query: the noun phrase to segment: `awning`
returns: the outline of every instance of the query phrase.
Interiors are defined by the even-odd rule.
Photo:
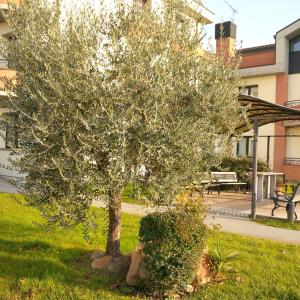
[[[249,96],[243,95],[239,95],[239,101],[241,106],[245,107],[246,111],[247,118],[241,121],[236,130],[240,133],[248,131],[253,127],[254,133],[253,151],[252,174],[252,192],[251,215],[254,220],[256,216],[257,186],[257,147],[259,127],[267,124],[276,122],[280,121],[295,120],[300,120],[300,110],[295,109],[276,104],[257,98]],[[292,212],[291,217],[293,220],[294,215]]]
[[[245,95],[239,95],[239,102],[242,106],[246,108],[247,115],[249,122],[246,120],[241,121],[237,128],[237,132],[245,132],[250,130],[255,120],[258,126],[260,126],[280,121],[295,120],[300,120],[300,110],[295,109],[273,103],[257,98]]]

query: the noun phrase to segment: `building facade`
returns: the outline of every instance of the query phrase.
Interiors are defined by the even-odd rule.
[[[241,62],[239,71],[242,79],[241,93],[260,98],[281,105],[293,108],[300,109],[300,19],[280,30],[274,35],[275,41],[273,44],[241,49],[240,53],[241,57]],[[267,162],[271,168],[276,172],[284,172],[287,180],[300,180],[300,121],[286,121],[262,126],[259,130],[258,153],[258,158]],[[252,132],[246,133],[237,146],[236,153],[239,156],[252,156]],[[235,25],[231,23],[234,29],[224,30],[224,40],[235,39]],[[220,51],[218,45],[218,38],[217,41],[217,51]]]

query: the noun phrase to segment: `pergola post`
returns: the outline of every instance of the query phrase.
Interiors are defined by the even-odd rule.
[[[254,132],[253,151],[252,171],[252,197],[251,214],[251,218],[254,219],[256,218],[256,211],[257,191],[257,153],[258,133],[258,129],[259,127],[258,120],[254,120],[253,126]]]

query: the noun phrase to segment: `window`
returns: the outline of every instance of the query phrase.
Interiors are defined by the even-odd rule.
[[[7,113],[3,114],[5,117],[5,122],[4,120],[0,120],[0,149],[13,148],[17,148],[19,145],[17,128],[14,124],[14,122],[18,121],[16,119],[16,115],[12,113]],[[9,120],[10,122],[7,121]]]
[[[240,88],[240,93],[244,95],[250,95],[248,96],[258,97],[258,85],[250,85],[252,86],[247,86]]]
[[[236,153],[238,157],[251,157],[252,155],[253,141],[252,137],[248,136],[246,136],[241,138],[237,145]]]
[[[300,162],[300,127],[288,127],[286,131],[287,136],[286,141],[286,162],[289,164],[299,164]]]
[[[295,74],[300,73],[300,36],[299,36],[291,40],[290,41],[289,62],[289,73],[291,74]]]
[[[300,36],[299,36],[294,39],[290,41],[290,52],[296,52],[300,51]]]

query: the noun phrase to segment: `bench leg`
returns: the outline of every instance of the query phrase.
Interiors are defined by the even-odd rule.
[[[283,207],[277,203],[274,203],[274,208],[272,210],[271,215],[274,216],[274,211],[280,207]]]
[[[297,213],[295,211],[294,216],[295,214],[295,219],[298,219]],[[288,205],[290,204],[287,204],[286,207],[286,211],[288,211]],[[296,209],[296,206],[295,207]]]

